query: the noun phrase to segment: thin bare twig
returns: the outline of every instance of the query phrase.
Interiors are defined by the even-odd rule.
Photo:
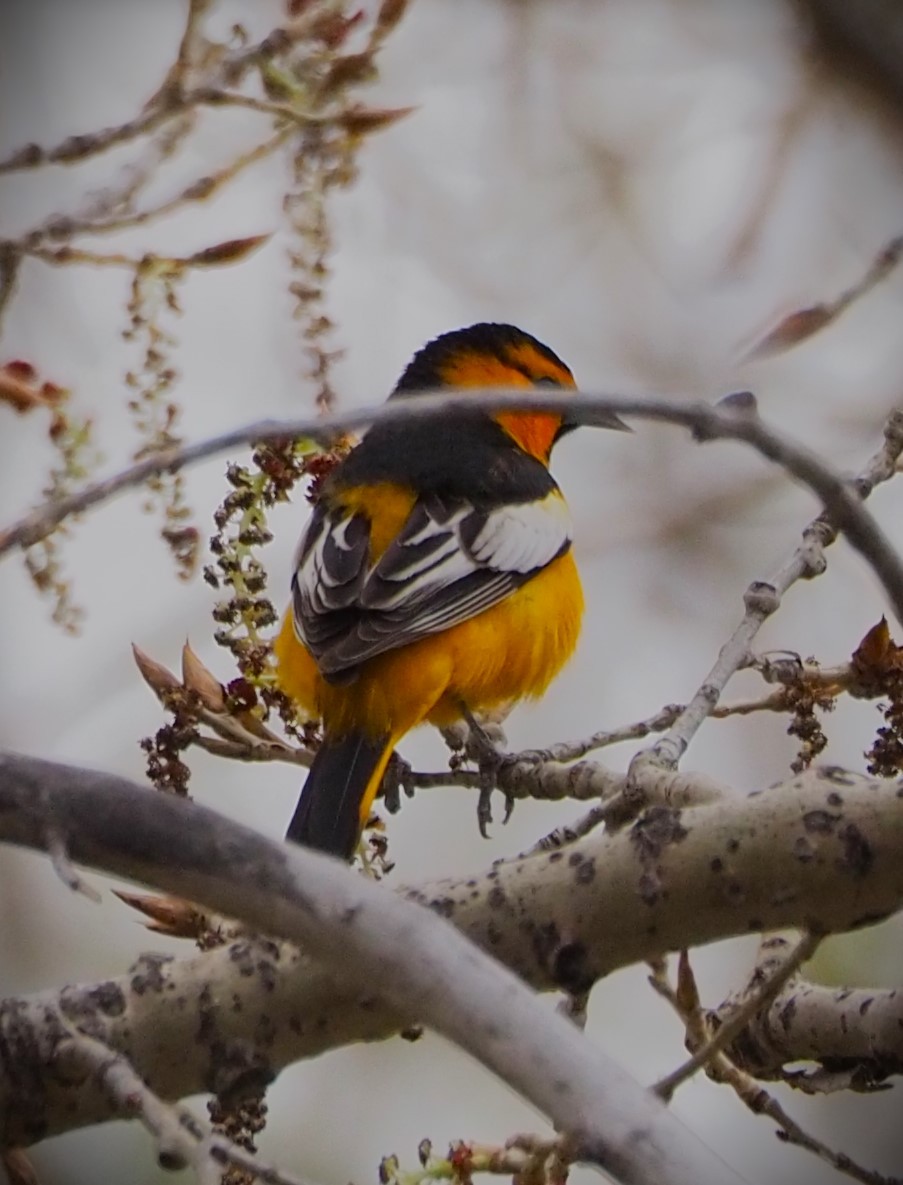
[[[74,235],[104,234],[147,224],[172,213],[188,202],[206,201],[243,171],[271,155],[297,131],[293,125],[288,125],[248,150],[239,154],[223,167],[191,183],[177,194],[153,207],[111,215],[99,221],[83,218],[54,216],[41,226],[23,236],[22,241],[26,246],[37,245],[45,238],[53,240],[69,239]]]
[[[851,498],[856,500],[859,512],[863,510],[862,502],[877,485],[893,476],[903,448],[903,412],[893,412],[885,425],[883,444],[853,483],[844,483],[834,475],[814,472],[811,457],[797,456],[788,469],[821,495],[826,510],[804,528],[802,543],[769,580],[752,582],[745,595],[745,614],[696,693],[662,738],[635,758],[634,773],[647,761],[674,768],[706,717],[712,712],[728,679],[751,658],[750,645],[765,621],[775,612],[784,593],[799,579],[815,577],[825,569],[824,551],[842,530],[855,548],[868,557],[900,616],[903,605],[900,595],[903,590],[898,581],[901,560],[870,514],[856,516],[856,526],[850,528],[848,513]],[[773,433],[763,428],[765,435],[749,441],[773,459],[779,461],[780,447]],[[879,533],[873,536],[871,523]]]
[[[885,244],[873,259],[862,276],[832,301],[825,302],[794,311],[786,317],[744,356],[744,361],[765,357],[781,352],[809,339],[829,326],[851,307],[887,278],[897,268],[903,255],[903,236],[898,236]]]
[[[323,27],[333,18],[342,15],[343,5],[337,0],[331,3],[312,5],[309,11],[279,27],[272,30],[259,42],[226,55],[219,69],[217,79],[225,85],[235,86],[251,70],[258,69],[299,42],[314,35],[318,27]]]
[[[770,1004],[783,987],[814,954],[821,941],[821,936],[808,931],[786,957],[759,978],[754,977],[749,986],[746,999],[734,1006],[717,1029],[692,1054],[683,1064],[659,1081],[653,1088],[659,1096],[669,1102],[676,1089],[712,1060],[715,1054],[730,1045],[756,1015]]]
[[[139,256],[117,252],[107,253],[75,248],[67,245],[56,248],[33,245],[21,247],[21,254],[55,267],[74,265],[121,268],[133,272],[139,269],[155,268],[161,271],[181,272],[193,268],[207,268],[221,264],[231,264],[245,257],[269,239],[270,235],[256,235],[233,240],[181,256],[150,253]],[[7,245],[0,239],[0,250]]]
[[[754,416],[699,403],[681,403],[665,400],[589,395],[574,396],[541,392],[485,390],[466,393],[419,394],[416,400],[390,401],[377,407],[291,421],[261,420],[188,446],[151,456],[116,475],[87,487],[77,495],[41,507],[0,533],[0,554],[15,546],[28,546],[48,534],[59,522],[157,474],[172,473],[213,455],[264,440],[303,437],[322,442],[339,433],[366,425],[447,414],[463,406],[558,411],[566,408],[570,417],[588,425],[611,412],[633,417],[683,425],[704,439],[736,439],[744,441],[812,489],[824,503],[827,520],[817,519],[808,530],[804,545],[768,585],[753,585],[747,594],[750,613],[764,617],[774,610],[776,596],[795,580],[817,568],[817,554],[840,530],[874,567],[899,618],[903,621],[903,563],[861,499],[874,485],[892,475],[903,446],[903,413],[892,413],[885,430],[885,445],[853,487],[807,450],[787,440]],[[664,742],[683,751],[676,730],[688,713],[713,706],[707,682]],[[732,661],[739,665],[749,648],[734,641]]]
[[[92,132],[70,136],[54,147],[47,150],[34,143],[26,145],[0,161],[0,174],[33,168],[48,164],[66,164],[77,163],[104,152],[117,145],[129,142],[156,129],[181,111],[184,103],[176,99],[146,109],[133,118],[118,125]]]
[[[313,756],[307,751],[256,739],[248,740],[227,739],[223,737],[210,737],[200,734],[191,741],[193,745],[213,755],[249,763],[262,763],[279,762],[309,768]]]
[[[120,124],[93,132],[70,136],[52,148],[44,148],[36,144],[25,145],[0,162],[0,174],[34,168],[50,163],[69,164],[78,163],[105,152],[112,147],[138,139],[202,101],[185,84],[200,35],[199,22],[207,5],[206,0],[192,0],[176,60],[155,95],[137,116]],[[314,5],[312,13],[274,29],[258,43],[223,56],[209,80],[209,89],[215,89],[220,85],[237,85],[248,71],[265,63],[311,34],[328,13],[322,5]]]
[[[120,172],[120,180],[103,189],[91,199],[82,213],[74,216],[78,221],[101,222],[113,214],[132,210],[136,198],[155,174],[158,167],[173,156],[196,125],[198,108],[186,105],[170,119],[166,120],[153,132],[142,156],[126,165]],[[190,0],[187,7],[186,22],[176,60],[169,69],[162,85],[142,109],[147,112],[161,105],[176,106],[180,104],[193,70],[204,64],[212,49],[202,33],[201,22],[210,4],[210,0]],[[90,146],[90,137],[83,137],[84,141]]]
[[[38,167],[48,164],[76,164],[103,153],[115,146],[135,140],[155,130],[190,107],[190,96],[185,92],[184,83],[195,55],[200,32],[199,25],[210,0],[190,0],[186,21],[176,60],[170,68],[163,84],[137,116],[120,124],[93,132],[69,136],[54,148],[45,148],[33,143],[22,147],[0,162],[0,174]]]
[[[600,730],[585,738],[559,742],[544,748],[523,750],[512,755],[513,762],[551,762],[566,763],[579,760],[591,752],[631,740],[642,739],[650,735],[670,728],[687,706],[682,704],[669,704],[645,719],[612,729]],[[762,697],[714,707],[710,713],[711,718],[720,719],[749,715],[762,711],[786,711],[785,691],[781,688]],[[823,683],[833,682],[826,674],[813,668],[813,678]]]
[[[327,115],[307,113],[288,103],[283,103],[267,100],[237,92],[222,90],[215,87],[199,87],[192,92],[191,97],[194,102],[202,105],[215,107],[232,106],[272,116],[283,122],[293,123],[303,127],[319,127],[328,126],[342,116],[338,114]]]
[[[211,6],[212,0],[189,0],[187,7],[186,20],[175,61],[168,71],[161,90],[164,94],[168,90],[180,93],[185,90],[193,70],[202,54],[205,41],[202,26],[203,19]]]
[[[66,887],[72,891],[81,894],[97,905],[101,902],[101,895],[79,874],[70,861],[64,840],[56,829],[51,825],[48,830],[47,845],[47,850],[53,870]]]
[[[147,144],[140,156],[122,168],[119,182],[102,190],[79,217],[92,223],[99,222],[114,214],[133,210],[138,196],[158,173],[159,166],[174,157],[197,125],[198,110],[193,108],[184,111],[173,120],[162,126]]]
[[[613,729],[599,730],[588,737],[579,740],[559,742],[542,749],[524,750],[513,756],[513,760],[520,762],[552,762],[565,763],[578,760],[590,752],[629,740],[642,739],[651,734],[669,728],[683,709],[683,705],[667,705],[646,719]]]

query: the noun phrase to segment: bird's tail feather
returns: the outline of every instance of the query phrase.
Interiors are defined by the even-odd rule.
[[[353,733],[336,740],[326,737],[314,759],[286,835],[287,840],[350,860],[354,855],[360,833],[393,749],[392,739],[388,736],[370,738],[360,733]]]

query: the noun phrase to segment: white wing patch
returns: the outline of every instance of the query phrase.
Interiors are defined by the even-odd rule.
[[[564,544],[571,540],[571,519],[564,499],[553,493],[540,502],[506,506],[492,512],[487,518],[485,525],[473,541],[470,549],[476,561],[498,570],[525,573],[544,567],[558,554]]]

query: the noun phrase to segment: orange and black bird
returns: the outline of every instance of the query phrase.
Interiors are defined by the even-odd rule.
[[[571,522],[563,495],[548,469],[552,445],[575,425],[560,413],[506,410],[492,412],[475,407],[440,416],[375,425],[327,477],[297,552],[291,601],[275,644],[280,686],[309,716],[321,720],[324,734],[287,833],[288,840],[351,859],[393,750],[405,733],[425,721],[442,726],[505,701],[540,696],[575,649],[585,603],[571,548]],[[440,388],[576,387],[571,371],[551,349],[512,325],[483,323],[441,335],[416,353],[389,398],[397,399]],[[596,425],[625,428],[613,415]]]

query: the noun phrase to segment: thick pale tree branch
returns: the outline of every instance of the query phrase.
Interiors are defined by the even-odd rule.
[[[270,935],[300,942],[340,975],[345,988],[370,995],[376,983],[381,1000],[429,1024],[498,1074],[573,1139],[577,1159],[596,1165],[620,1181],[645,1185],[732,1185],[742,1180],[646,1091],[563,1018],[550,1012],[526,985],[448,925],[336,861],[296,847],[271,841],[189,801],[152,793],[126,780],[9,754],[0,759],[0,836],[9,841],[45,850],[49,831],[63,837],[72,860],[127,876],[196,901]],[[23,1095],[31,1075],[3,1100],[4,1143],[22,1143],[18,1125],[37,1126],[44,1112]],[[13,1036],[5,1035],[7,1073],[21,1075],[28,1027],[13,1007]],[[60,1032],[45,1051],[44,1073],[53,1066]],[[265,1062],[257,1066],[257,1084],[273,1075]],[[106,1012],[118,1012],[122,1001],[120,996],[106,1001]],[[102,1040],[89,1015],[81,1018],[92,1035]],[[220,1068],[229,1073],[229,1056],[220,1049]],[[208,1015],[214,999],[210,986],[205,994]]]
[[[18,1144],[110,1116],[109,1103],[97,1089],[54,1072],[59,1013],[129,1059],[159,1096],[259,1087],[290,1062],[354,1040],[379,1040],[423,1020],[476,1053],[557,1120],[580,1133],[597,1120],[616,1141],[621,1122],[579,1096],[605,1062],[557,1024],[545,1031],[554,1054],[531,1047],[521,1026],[547,1024],[526,1013],[517,982],[506,978],[502,1021],[487,1018],[495,988],[475,1012],[469,995],[470,971],[482,965],[475,951],[443,926],[437,942],[415,940],[409,910],[398,932],[390,894],[321,859],[274,844],[193,803],[153,794],[118,778],[22,758],[6,758],[0,766],[0,839],[44,847],[50,818],[75,860],[188,897],[267,932],[303,941],[310,956],[270,941],[250,939],[184,962],[148,957],[120,979],[7,1002],[0,1024],[0,1142]],[[875,921],[903,907],[903,800],[894,784],[826,768],[745,798],[727,795],[708,805],[682,811],[656,806],[614,836],[595,832],[566,849],[501,863],[479,877],[443,881],[407,890],[536,988],[581,991],[615,968],[728,936],[788,926],[836,932]],[[883,1028],[882,1056],[901,1059],[901,1032]],[[464,1041],[453,1017],[458,988],[467,995]],[[628,1080],[631,1131],[645,1114]],[[568,1061],[566,1098],[558,1093],[560,1066],[548,1056]],[[533,1079],[541,1064],[544,1084],[539,1100]],[[807,1055],[831,1059],[829,1042]]]
[[[770,1002],[763,1004],[740,1033],[729,1033],[722,1045],[736,1064],[758,1078],[785,1078],[815,1092],[841,1088],[868,1089],[892,1074],[903,1074],[903,991],[892,989],[829,987],[808,982],[797,970]],[[778,934],[763,942],[748,992],[755,997],[761,979],[772,979],[776,970],[788,962],[789,941]],[[709,1015],[720,1036],[743,997],[730,997]],[[787,1075],[784,1066],[797,1060],[821,1063],[822,1069]]]

